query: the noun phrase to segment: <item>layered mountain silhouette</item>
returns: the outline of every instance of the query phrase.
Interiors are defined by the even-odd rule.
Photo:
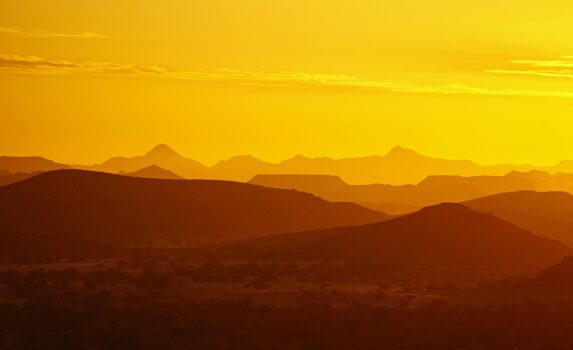
[[[549,237],[565,243],[573,248],[573,195],[563,192],[549,192],[521,191],[519,192],[503,193],[476,199],[463,203],[476,211],[491,213],[503,219],[514,223],[520,227],[531,231],[537,234]]]
[[[442,271],[452,273],[509,273],[538,271],[557,262],[572,251],[560,242],[535,235],[495,216],[476,212],[461,204],[441,204],[389,221],[366,225],[269,236],[219,244],[195,249],[196,256],[227,259],[281,260],[337,262],[365,265],[388,271]]]
[[[184,179],[180,176],[171,171],[162,168],[156,165],[152,165],[147,167],[146,167],[137,171],[129,173],[124,173],[121,175],[144,178],[167,179]]]
[[[0,235],[7,244],[5,233],[27,237],[52,239],[79,239],[103,243],[126,244],[167,244],[175,240],[193,244],[279,233],[376,222],[387,219],[388,215],[348,203],[331,203],[310,194],[289,190],[272,189],[243,183],[203,180],[181,180],[177,181],[139,178],[78,170],[60,170],[44,173],[23,181],[0,188]]]
[[[16,173],[13,174],[7,171],[2,171],[0,174],[0,187],[3,186],[12,184],[29,178],[37,175],[42,172],[39,172],[41,171],[30,173],[24,173],[20,172]]]
[[[204,178],[208,177],[208,168],[199,162],[194,160],[185,158],[166,145],[162,144],[156,146],[144,155],[132,157],[118,157],[112,158],[99,165],[81,167],[84,169],[114,173],[122,172],[127,173],[132,173],[151,166],[157,166],[174,173],[187,178]]]
[[[573,256],[568,256],[563,259],[560,263],[549,267],[543,271],[531,281],[533,285],[544,287],[573,287]]]
[[[535,167],[528,165],[503,164],[483,166],[468,160],[452,160],[430,157],[402,147],[395,147],[385,155],[337,159],[325,157],[312,158],[299,155],[278,163],[266,162],[249,155],[236,156],[219,162],[212,166],[207,166],[195,160],[184,157],[165,144],[159,144],[143,155],[131,157],[114,157],[100,164],[90,165],[66,165],[57,163],[38,157],[4,157],[0,162],[0,168],[13,172],[23,172],[46,171],[70,167],[79,169],[115,173],[131,173],[147,167],[155,165],[186,178],[228,180],[245,182],[259,174],[279,175],[283,174],[292,175],[302,174],[311,175],[332,175],[340,177],[350,184],[387,184],[398,185],[419,183],[427,177],[448,175],[457,176],[477,176],[482,175],[499,176],[515,171],[542,170],[552,172],[573,172],[573,161],[564,161],[553,167]]]
[[[68,169],[72,167],[69,165],[58,163],[48,159],[41,157],[22,157],[4,156],[0,156],[0,169],[7,171],[11,173],[31,173],[41,171],[48,171],[62,169]]]
[[[397,186],[377,184],[369,185],[349,185],[338,176],[312,175],[258,175],[248,182],[269,187],[288,189],[294,189],[314,194],[331,201],[348,201],[362,204],[372,208],[387,208],[390,212],[397,214],[415,210],[420,207],[446,202],[461,202],[475,198],[503,192],[513,192],[523,190],[552,191],[550,190],[573,191],[573,174],[554,174],[538,171],[512,172],[504,176],[476,176],[472,177],[452,176],[430,176],[416,185],[405,185]]]

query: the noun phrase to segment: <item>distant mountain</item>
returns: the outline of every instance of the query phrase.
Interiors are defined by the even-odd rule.
[[[8,171],[11,173],[31,173],[39,171],[48,171],[62,169],[68,169],[72,167],[65,164],[57,163],[48,159],[40,157],[22,157],[4,156],[0,156],[0,169]]]
[[[206,166],[195,160],[184,157],[165,144],[159,144],[143,155],[128,157],[114,157],[100,164],[88,165],[66,165],[54,163],[44,159],[44,164],[35,164],[25,167],[3,167],[0,160],[0,168],[15,172],[47,171],[64,168],[72,168],[113,173],[130,173],[149,166],[156,165],[186,178],[201,179],[214,179],[247,182],[258,174],[279,175],[330,175],[339,177],[349,184],[388,184],[392,185],[417,184],[429,177],[456,176],[501,176],[513,171],[543,170],[550,172],[573,172],[573,161],[564,161],[553,167],[535,167],[528,165],[503,164],[483,166],[468,160],[451,160],[431,157],[397,146],[384,155],[337,159],[326,157],[308,157],[301,155],[276,163],[266,162],[249,155],[236,156],[227,160],[223,160],[212,166]],[[28,165],[35,157],[4,157],[12,159],[12,162],[22,162]]]
[[[508,166],[504,165],[485,167],[467,160],[449,160],[429,157],[401,147],[395,147],[384,156],[372,156],[356,158],[337,159],[325,158],[309,158],[300,156],[284,161],[279,165],[274,173],[291,174],[337,175],[349,183],[358,184],[371,184],[375,183],[390,184],[413,184],[419,182],[428,176],[435,175],[463,175],[467,176],[488,174],[493,175],[501,175],[517,168],[516,166]]]
[[[0,176],[0,187],[3,186],[9,185],[29,178],[37,175],[41,173],[39,170],[38,172],[28,173],[24,173],[18,172],[20,173],[11,174],[3,176]]]
[[[116,157],[108,160],[101,164],[83,167],[83,169],[113,173],[125,172],[123,173],[132,173],[144,168],[152,166],[157,166],[175,173],[187,178],[209,178],[208,167],[194,160],[188,159],[182,156],[166,145],[162,144],[156,146],[144,155],[132,157]]]
[[[573,287],[573,256],[568,256],[563,259],[559,264],[549,267],[543,271],[531,281],[531,284],[538,286],[545,287],[566,287],[570,288]]]
[[[169,244],[174,241],[182,241],[193,244],[287,232],[377,222],[389,218],[385,214],[347,203],[331,203],[309,194],[293,191],[272,189],[242,183],[202,180],[183,180],[177,181],[139,178],[78,170],[61,170],[44,173],[24,181],[0,188],[0,237],[4,232],[20,233],[25,236],[34,236],[36,240],[43,237],[56,239],[71,238],[103,243],[126,244]]]
[[[431,274],[440,271],[447,274],[454,273],[467,276],[474,273],[489,274],[500,274],[538,271],[557,262],[572,251],[559,242],[534,235],[494,216],[476,212],[460,204],[442,204],[422,209],[415,213],[384,222],[366,225],[268,236],[196,248],[192,253],[199,257],[208,257],[222,259],[285,260],[336,262],[353,264],[383,271],[426,271]]]
[[[491,213],[518,226],[536,233],[545,236],[561,241],[573,247],[573,195],[563,192],[547,192],[519,191],[521,192],[503,193],[476,199],[465,202],[464,204],[478,211]]]
[[[518,172],[512,172],[504,176],[476,176],[472,177],[452,176],[430,176],[416,185],[405,185],[397,186],[377,184],[369,185],[349,185],[340,178],[335,176],[315,175],[256,175],[249,183],[270,187],[288,189],[294,189],[314,194],[331,201],[346,201],[360,203],[372,208],[379,208],[385,206],[393,206],[399,211],[406,211],[425,206],[446,202],[460,202],[497,193],[530,190],[547,191],[552,190],[573,191],[573,174],[553,174],[537,171],[531,171],[526,173]]]
[[[132,157],[115,157],[101,164],[86,167],[76,166],[84,169],[117,173],[121,171],[129,173],[148,166],[156,165],[188,178],[217,179],[246,182],[257,174],[295,174],[336,175],[351,183],[367,184],[374,183],[397,184],[416,183],[431,175],[481,175],[485,174],[500,175],[516,169],[528,169],[532,167],[508,165],[482,166],[467,160],[448,160],[429,157],[401,147],[396,147],[384,156],[372,156],[355,158],[335,159],[326,157],[312,158],[299,155],[278,163],[272,163],[263,161],[248,155],[234,157],[219,162],[212,167],[208,167],[194,160],[183,157],[166,145],[158,145],[145,155]]]
[[[145,178],[166,179],[182,179],[184,178],[170,171],[155,165],[152,165],[131,173],[124,173],[123,175],[135,177]]]

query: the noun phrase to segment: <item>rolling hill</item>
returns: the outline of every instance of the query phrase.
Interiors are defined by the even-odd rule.
[[[120,244],[168,244],[175,240],[191,244],[295,231],[377,222],[389,218],[385,214],[347,203],[331,203],[309,194],[293,191],[266,188],[242,183],[202,180],[167,180],[138,178],[78,170],[61,170],[41,174],[32,178],[0,188],[0,233],[19,233],[36,237],[85,239],[97,242]]]
[[[537,286],[546,287],[566,287],[570,288],[573,287],[573,256],[569,256],[564,258],[561,262],[555,265],[549,267],[543,271],[532,280],[530,284]]]
[[[72,167],[68,165],[55,162],[51,160],[41,157],[27,157],[5,156],[0,156],[0,169],[5,170],[11,173],[31,173],[41,171],[49,171],[63,169],[69,169]]]
[[[239,259],[335,262],[354,264],[384,271],[426,271],[426,276],[438,271],[448,274],[454,273],[463,275],[480,274],[497,274],[535,272],[555,263],[570,253],[570,249],[559,242],[534,235],[494,216],[476,212],[461,204],[443,204],[423,209],[415,213],[384,222],[358,226],[276,235],[218,244],[194,249],[192,253],[199,257],[209,257],[219,259]]]
[[[573,247],[573,195],[563,192],[550,192],[520,191],[519,192],[503,193],[476,199],[463,203],[475,210],[482,212],[489,212],[503,219],[511,222],[523,228],[544,236],[558,240]]]
[[[146,167],[134,172],[121,174],[121,175],[136,177],[144,178],[167,179],[185,179],[171,171],[167,170],[155,165],[150,166]]]
[[[405,185],[397,186],[381,184],[361,185],[350,185],[337,176],[315,175],[258,175],[248,182],[269,187],[288,189],[294,189],[314,194],[331,201],[346,201],[360,203],[373,209],[384,208],[389,208],[393,214],[412,212],[421,207],[438,204],[444,202],[461,202],[498,193],[526,190],[551,191],[552,190],[573,191],[573,174],[553,174],[537,171],[523,172],[512,172],[503,176],[474,176],[470,177],[456,176],[432,176],[428,177],[416,185]]]

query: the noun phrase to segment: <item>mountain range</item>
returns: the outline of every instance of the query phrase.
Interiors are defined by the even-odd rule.
[[[271,234],[377,222],[388,219],[386,214],[349,203],[330,203],[313,195],[290,190],[273,189],[243,183],[207,180],[168,180],[140,178],[79,170],[57,170],[41,174],[20,182],[0,187],[0,245],[9,246],[14,239],[46,242],[80,240],[102,244],[131,245],[136,244],[169,245],[175,242],[195,244]]]
[[[338,176],[312,175],[258,175],[251,179],[250,183],[276,188],[293,189],[314,194],[332,201],[346,201],[358,203],[371,208],[385,210],[392,214],[400,214],[414,211],[420,207],[437,204],[444,202],[461,202],[498,193],[526,190],[543,191],[566,191],[573,192],[573,174],[566,174],[560,173],[554,174],[538,171],[520,172],[514,171],[504,176],[430,176],[415,185],[404,185],[398,186],[377,184],[367,185],[349,185]]]
[[[463,203],[476,211],[487,213],[492,213],[498,217],[511,222],[522,228],[563,242],[573,247],[573,194],[562,192],[548,192],[520,191],[511,193],[502,193],[472,200]]]
[[[193,253],[200,258],[325,262],[350,264],[377,271],[415,271],[430,275],[436,273],[468,275],[477,274],[504,274],[536,272],[559,261],[572,252],[570,248],[557,241],[535,235],[493,215],[480,213],[460,204],[447,203],[425,208],[415,213],[383,222],[357,226],[336,228],[305,232],[281,234],[230,242],[195,248]]]
[[[195,160],[184,157],[165,144],[161,144],[142,155],[130,157],[114,157],[100,164],[86,165],[70,165],[57,163],[40,157],[0,157],[0,170],[7,170],[11,172],[24,172],[45,171],[69,168],[115,173],[131,173],[147,167],[155,165],[186,178],[195,179],[216,179],[246,182],[258,174],[281,174],[332,175],[341,177],[345,182],[352,184],[387,184],[398,185],[419,183],[429,176],[442,175],[474,176],[483,175],[501,176],[515,170],[520,171],[541,170],[551,172],[573,172],[573,161],[564,161],[553,167],[536,167],[528,165],[519,165],[503,164],[483,166],[468,160],[450,160],[431,157],[400,147],[395,147],[385,155],[380,155],[352,158],[336,159],[325,157],[311,158],[299,155],[278,163],[266,162],[247,155],[234,157],[219,162],[212,166],[207,166]]]

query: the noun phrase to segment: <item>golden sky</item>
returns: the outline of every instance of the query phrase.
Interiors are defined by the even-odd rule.
[[[43,155],[58,161],[88,163],[101,161],[112,155],[138,155],[158,143],[167,143],[184,155],[209,163],[238,154],[251,154],[273,162],[299,153],[311,156],[345,157],[384,153],[397,144],[432,155],[450,158],[468,158],[483,163],[507,162],[549,164],[573,157],[573,2],[565,0],[437,0],[279,0],[98,0],[1,0],[0,9],[0,155]]]

